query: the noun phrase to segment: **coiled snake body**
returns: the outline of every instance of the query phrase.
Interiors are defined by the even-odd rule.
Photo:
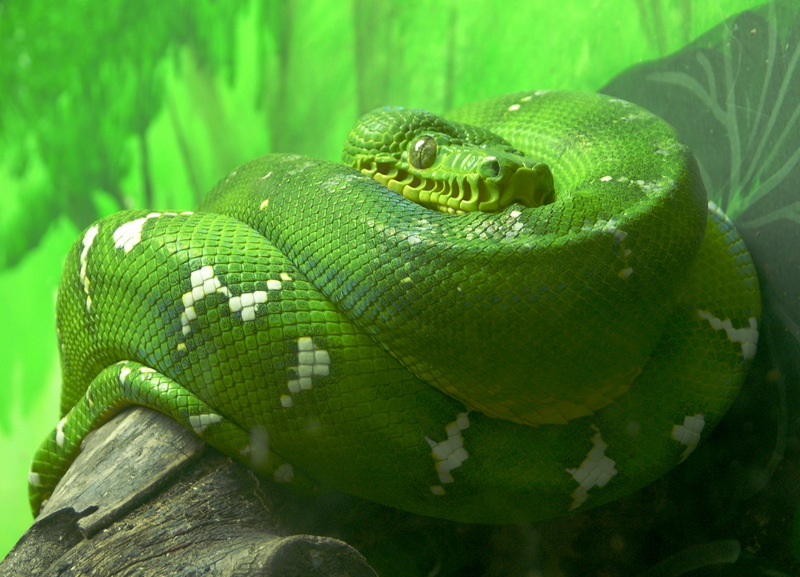
[[[198,213],[124,211],[97,222],[82,235],[68,256],[59,293],[58,322],[64,381],[61,422],[34,458],[30,479],[32,507],[37,510],[77,453],[84,434],[130,404],[149,405],[182,422],[218,448],[280,483],[308,480],[406,510],[461,521],[499,523],[542,519],[603,504],[644,486],[686,457],[720,419],[738,390],[756,346],[760,310],[757,277],[745,247],[726,215],[707,201],[691,155],[664,121],[629,103],[594,93],[535,92],[512,94],[466,106],[449,114],[453,124],[423,112],[383,109],[367,115],[349,135],[343,159],[354,168],[293,155],[269,155],[243,165],[217,184]]]

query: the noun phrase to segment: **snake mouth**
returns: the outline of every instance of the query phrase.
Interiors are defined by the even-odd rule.
[[[521,166],[501,180],[483,178],[477,175],[453,176],[446,179],[426,179],[411,173],[392,163],[371,162],[360,166],[361,172],[406,198],[430,209],[452,214],[464,214],[468,212],[497,212],[515,203],[528,207],[537,207],[553,202],[555,197],[552,174],[545,164],[536,164],[531,167]]]

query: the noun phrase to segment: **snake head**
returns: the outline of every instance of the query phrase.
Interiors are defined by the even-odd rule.
[[[343,162],[373,178],[393,191],[423,206],[448,213],[495,212],[517,203],[527,207],[536,207],[553,202],[555,198],[553,179],[549,167],[517,150],[506,140],[484,129],[465,124],[452,122],[423,110],[386,107],[375,110],[363,116],[349,134],[343,152]]]

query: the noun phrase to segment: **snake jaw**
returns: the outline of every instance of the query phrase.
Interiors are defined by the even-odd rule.
[[[546,164],[529,162],[515,167],[503,166],[497,170],[497,175],[489,177],[471,172],[464,174],[454,174],[450,171],[449,177],[423,177],[401,167],[397,163],[361,160],[354,167],[396,193],[416,203],[431,209],[450,214],[464,214],[468,212],[497,212],[514,203],[518,203],[526,207],[538,207],[553,202],[555,197],[552,174]]]

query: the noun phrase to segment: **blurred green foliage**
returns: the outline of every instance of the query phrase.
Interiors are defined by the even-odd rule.
[[[0,269],[15,265],[38,243],[53,221],[64,216],[81,229],[109,210],[166,201],[190,206],[223,173],[250,157],[270,151],[289,151],[336,159],[343,134],[357,115],[379,105],[401,104],[439,110],[492,94],[535,87],[593,89],[630,64],[675,50],[736,9],[757,3],[753,0],[729,0],[704,10],[694,10],[682,0],[627,0],[625,8],[607,2],[552,4],[541,2],[511,2],[499,10],[494,2],[354,0],[335,4],[317,0],[144,1],[110,0],[99,3],[85,0],[21,2],[0,1],[0,174],[9,207],[0,215]]]

